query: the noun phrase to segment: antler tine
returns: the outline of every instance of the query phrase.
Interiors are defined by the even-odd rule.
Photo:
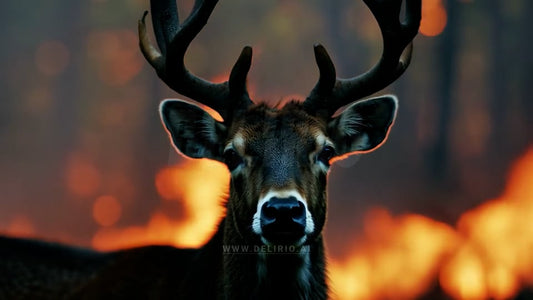
[[[177,6],[175,1],[150,1],[150,8],[152,12],[152,22],[157,44],[163,55],[166,55],[167,51],[167,45],[174,37],[179,28],[179,18],[178,13]]]
[[[319,80],[312,91],[312,95],[313,94],[324,96],[332,90],[335,84],[336,78],[336,72],[335,67],[329,55],[324,47],[320,44],[316,44],[314,47],[315,58],[320,74]]]
[[[315,46],[315,55],[320,73],[320,79],[304,103],[307,110],[326,118],[330,117],[337,109],[352,102],[374,93],[384,88],[401,76],[408,66],[410,62],[412,51],[412,41],[418,32],[421,16],[421,0],[406,0],[406,23],[401,23],[399,18],[402,0],[363,0],[374,15],[381,31],[383,40],[383,53],[378,63],[367,72],[355,77],[345,79],[341,78],[331,79],[334,74],[334,67],[325,49],[321,46]],[[333,69],[333,73],[328,70]],[[323,84],[327,80],[328,84]]]
[[[141,52],[156,71],[159,77],[171,88],[179,93],[214,109],[227,121],[238,111],[243,110],[252,103],[246,88],[246,77],[251,65],[252,52],[250,47],[245,47],[232,70],[229,81],[221,83],[212,83],[194,75],[185,66],[184,57],[188,47],[192,41],[206,24],[218,0],[196,0],[192,11],[183,24],[180,25],[175,0],[151,0],[152,20],[157,43],[161,53],[152,45],[146,32],[145,18],[147,13],[146,11],[138,25]]]

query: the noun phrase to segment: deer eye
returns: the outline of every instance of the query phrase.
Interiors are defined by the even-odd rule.
[[[239,154],[233,149],[228,149],[224,152],[223,156],[225,164],[226,164],[230,171],[232,171],[238,167],[239,165],[243,163],[243,160]]]
[[[330,166],[330,160],[334,157],[336,153],[334,148],[331,146],[327,145],[321,150],[317,157],[317,160],[323,163],[324,165],[329,166]]]

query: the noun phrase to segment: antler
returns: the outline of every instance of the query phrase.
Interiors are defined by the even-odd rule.
[[[412,51],[412,42],[419,29],[421,17],[421,0],[406,0],[406,20],[402,24],[399,19],[402,0],[364,0],[376,19],[380,28],[383,40],[383,53],[377,64],[364,74],[348,79],[337,78],[335,68],[325,48],[321,45],[315,45],[314,50],[316,60],[320,74],[319,80],[304,103],[305,108],[309,111],[325,118],[330,117],[336,110],[345,105],[381,90],[397,79],[407,68],[410,62]]]
[[[146,59],[156,71],[158,75],[170,88],[183,95],[208,106],[217,111],[226,122],[238,111],[243,110],[252,103],[246,88],[246,77],[251,65],[252,51],[251,47],[244,47],[230,74],[229,80],[222,83],[212,83],[196,76],[187,70],[184,63],[184,57],[188,46],[205,25],[218,1],[214,0],[196,0],[192,11],[188,18],[180,26],[177,8],[175,0],[151,0],[152,20],[157,43],[160,52],[151,44],[146,31],[145,18],[148,12],[145,12],[142,18],[138,23],[138,29],[141,51]]]

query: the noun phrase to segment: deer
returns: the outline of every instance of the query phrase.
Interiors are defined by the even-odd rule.
[[[150,9],[157,46],[153,45],[146,29],[146,11],[138,23],[139,41],[141,52],[163,82],[174,91],[193,100],[165,99],[159,107],[162,122],[171,142],[178,152],[189,158],[206,158],[224,163],[231,174],[225,214],[212,238],[199,249],[184,249],[154,245],[108,252],[100,252],[47,242],[6,237],[0,237],[0,299],[95,299],[99,298],[194,299],[325,299],[329,297],[323,234],[326,217],[327,200],[326,185],[331,163],[354,153],[365,153],[375,150],[385,142],[396,117],[398,101],[392,94],[366,98],[383,89],[400,77],[410,64],[414,39],[419,29],[421,16],[421,0],[405,0],[405,20],[399,20],[403,0],[363,0],[377,20],[383,40],[383,50],[380,60],[367,72],[351,78],[337,78],[335,67],[325,47],[320,44],[314,45],[314,54],[319,73],[318,81],[305,101],[295,99],[283,105],[273,106],[252,101],[247,90],[247,76],[252,60],[252,47],[244,47],[225,82],[214,83],[196,76],[185,67],[184,58],[189,45],[206,24],[218,0],[196,0],[192,11],[186,20],[180,24],[175,0],[151,0]],[[219,113],[222,119],[218,120],[209,114],[201,105],[209,107]]]

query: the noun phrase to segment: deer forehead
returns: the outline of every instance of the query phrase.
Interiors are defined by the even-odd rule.
[[[314,118],[302,111],[297,109],[285,108],[280,109],[268,108],[260,108],[252,110],[241,119],[234,128],[227,145],[231,145],[236,150],[243,155],[262,156],[268,156],[269,154],[294,156],[297,153],[301,153],[310,152],[321,147],[326,143],[327,139],[324,125]]]

